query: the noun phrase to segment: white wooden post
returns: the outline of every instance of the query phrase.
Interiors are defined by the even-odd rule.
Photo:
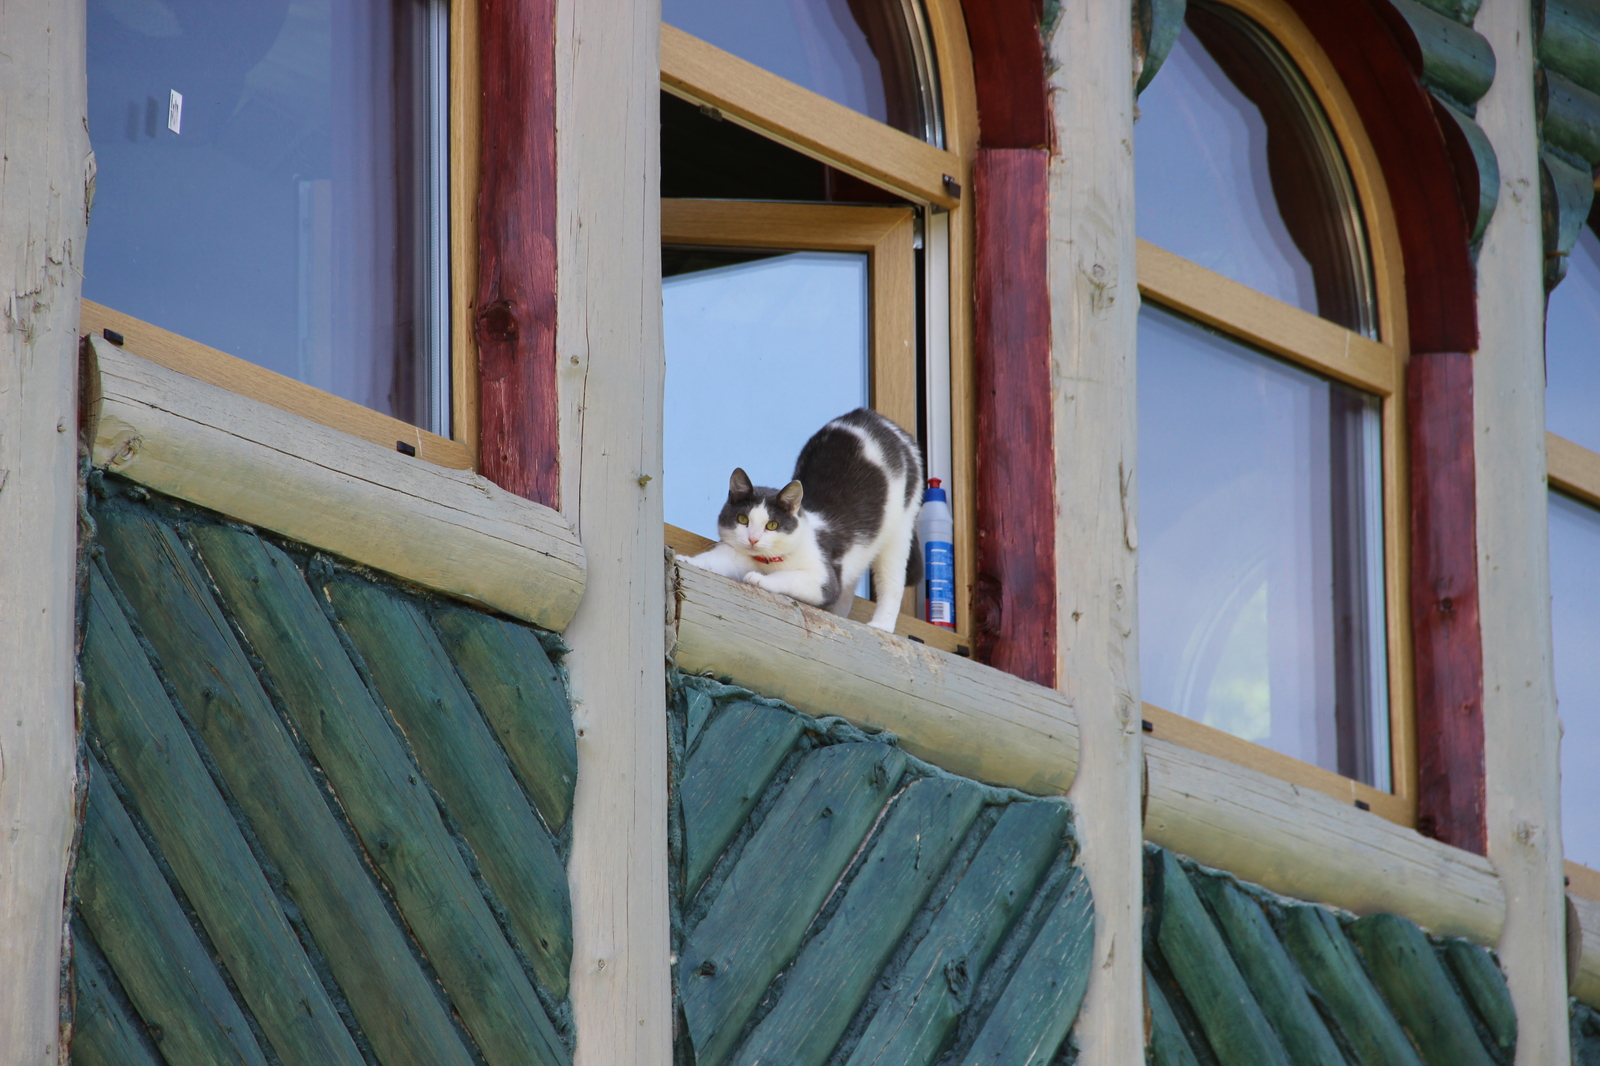
[[[0,247],[0,595],[0,979],[0,1062],[55,1065],[63,1056],[61,1007],[65,887],[74,823],[76,729],[74,706],[74,580],[77,552],[76,410],[77,320],[86,226],[86,182],[93,167],[85,125],[84,7],[81,0],[0,2]]]
[[[1056,472],[1059,677],[1078,714],[1081,739],[1080,772],[1069,794],[1077,806],[1082,859],[1096,902],[1095,964],[1076,1030],[1084,1066],[1133,1066],[1144,1063],[1142,944],[1141,724],[1137,648],[1135,456],[1136,440],[1135,344],[1138,301],[1133,198],[1133,87],[1131,21],[1128,5],[1094,0],[1063,0],[1050,44],[1056,147],[1050,170],[1050,281]]]
[[[571,995],[577,1038],[576,1066],[670,1064],[672,1031],[666,829],[667,769],[664,675],[665,578],[661,484],[662,353],[659,257],[659,4],[650,0],[558,0],[556,29],[558,133],[558,367],[561,378],[563,508],[578,530],[589,563],[586,594],[565,636],[573,649],[567,663],[574,697],[579,765],[569,877],[573,892],[574,936]]]
[[[1475,25],[1492,43],[1497,62],[1495,83],[1478,107],[1478,118],[1498,153],[1502,192],[1478,262],[1480,345],[1474,371],[1479,577],[1485,683],[1484,702],[1489,857],[1503,881],[1507,914],[1498,947],[1520,1022],[1516,1063],[1565,1066],[1570,1057],[1565,970],[1565,921],[1559,800],[1559,736],[1552,673],[1545,466],[1542,259],[1538,149],[1533,96],[1532,28],[1528,0],[1486,0]]]

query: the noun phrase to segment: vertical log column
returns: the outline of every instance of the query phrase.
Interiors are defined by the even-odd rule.
[[[977,657],[991,665],[1038,684],[1056,684],[1056,566],[1050,386],[1051,311],[1047,275],[1047,151],[1034,148],[980,148],[973,171],[977,255],[974,288],[978,577],[973,599]]]
[[[1095,0],[1063,0],[1050,47],[1056,153],[1050,167],[1050,276],[1055,467],[1057,608],[1061,686],[1079,711],[1082,751],[1079,773],[1070,794],[1076,806],[1083,863],[1096,899],[1095,963],[1077,1031],[1084,1066],[1124,1066],[1145,1061],[1141,932],[1142,907],[1141,734],[1136,611],[1136,334],[1138,305],[1133,186],[1133,48],[1128,7]]]
[[[580,756],[570,866],[574,929],[572,992],[578,1066],[667,1066],[671,1061],[672,1018],[667,870],[667,754],[664,658],[666,608],[661,479],[663,376],[659,258],[659,5],[635,0],[556,0],[559,315],[557,358],[560,404],[563,509],[582,537],[590,570],[584,599],[566,634]]]
[[[1487,852],[1504,884],[1508,913],[1498,948],[1518,1015],[1517,1063],[1563,1066],[1569,1061],[1562,848],[1559,802],[1559,734],[1552,675],[1544,434],[1543,270],[1531,18],[1528,0],[1487,0],[1475,25],[1493,44],[1498,67],[1494,85],[1479,106],[1478,119],[1494,144],[1502,181],[1501,201],[1487,230],[1478,266],[1480,350],[1476,357],[1474,454],[1477,480],[1477,566],[1483,649],[1483,732],[1485,741]]]
[[[0,976],[0,1062],[54,1066],[60,1059],[65,890],[75,811],[74,598],[77,537],[76,425],[77,321],[87,217],[86,183],[93,166],[85,126],[84,7],[69,0],[36,0],[0,7],[0,178],[0,678]]]
[[[554,0],[480,0],[479,63],[481,94],[481,157],[477,207],[478,273],[473,322],[479,369],[479,467],[482,474],[508,490],[553,507],[558,506],[560,474],[555,363],[556,299],[556,225]]]

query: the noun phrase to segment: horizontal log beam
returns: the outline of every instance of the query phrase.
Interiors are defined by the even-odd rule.
[[[554,510],[518,497],[472,472],[447,469],[412,458],[162,367],[97,337],[90,337],[85,387],[88,425],[95,465],[149,487],[449,595],[482,604],[549,629],[563,630],[584,594],[585,554],[568,522]]]

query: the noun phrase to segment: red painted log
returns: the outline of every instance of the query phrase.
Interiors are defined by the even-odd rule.
[[[1419,778],[1418,830],[1425,835],[1482,855],[1486,852],[1483,673],[1477,574],[1472,359],[1467,353],[1412,353],[1407,370],[1407,409],[1410,449],[1412,553],[1411,588]]]
[[[479,265],[473,318],[479,365],[480,440],[479,472],[510,491],[553,507],[559,505],[559,442],[555,363],[556,267],[555,256],[556,208],[553,0],[480,0],[481,172],[477,203]]]
[[[1316,37],[1349,92],[1381,164],[1399,230],[1404,255],[1410,347],[1413,352],[1472,352],[1477,346],[1475,280],[1468,242],[1478,205],[1475,168],[1470,189],[1462,188],[1449,144],[1434,113],[1432,100],[1420,84],[1421,54],[1404,21],[1385,0],[1289,0],[1292,7]]]
[[[1033,0],[969,0],[963,5],[973,62],[982,146],[993,148],[1047,148],[1052,141],[1045,70],[1045,53],[1040,31],[1040,6]]]
[[[1041,149],[982,149],[978,152],[973,173],[976,236],[975,291],[976,488],[978,577],[973,609],[975,651],[980,659],[1025,679],[1053,687],[1056,679],[1056,579],[1054,549],[1054,461],[1050,366],[1050,314],[1047,278],[1047,153]]]

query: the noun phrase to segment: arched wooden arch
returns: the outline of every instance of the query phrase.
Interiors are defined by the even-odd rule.
[[[1478,618],[1471,356],[1477,345],[1475,283],[1469,242],[1480,204],[1479,171],[1465,138],[1421,84],[1422,53],[1408,24],[1386,0],[1288,0],[1336,68],[1376,152],[1400,231],[1410,349],[1406,390],[1410,506],[1411,606],[1419,791],[1418,828],[1426,834],[1480,854],[1485,848],[1481,641]],[[1050,126],[1039,8],[1032,0],[968,1],[964,5],[978,98],[980,146],[975,164],[975,371],[979,544],[973,623],[981,656],[1001,668],[1044,684],[1054,684],[1056,650],[1046,191]]]

